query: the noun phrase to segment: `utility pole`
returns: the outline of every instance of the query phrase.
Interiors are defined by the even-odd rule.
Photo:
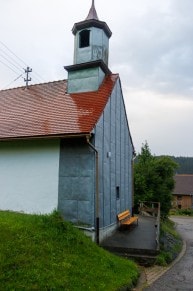
[[[26,87],[28,87],[28,82],[32,81],[31,80],[31,78],[29,78],[29,73],[32,72],[32,69],[28,67],[27,68],[26,70],[25,68],[26,78],[24,80],[26,83]]]

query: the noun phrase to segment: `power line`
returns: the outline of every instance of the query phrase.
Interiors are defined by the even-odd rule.
[[[3,54],[10,58],[14,63],[22,69],[23,69],[23,65],[22,67],[21,64],[16,61],[12,56],[9,55],[11,54],[9,54],[4,50],[1,48],[0,47],[0,51],[4,53]]]
[[[45,82],[45,81],[42,77],[41,79],[38,77],[36,77],[36,73],[35,75],[34,70],[31,75],[33,80],[34,80],[38,83]]]
[[[7,45],[5,45],[1,40],[0,43],[12,54],[26,66],[29,66],[19,57],[10,49],[9,49]]]
[[[13,52],[6,44],[1,41],[0,40],[0,44],[8,51],[6,51],[0,47],[0,51],[5,55],[8,57],[6,57],[1,54],[0,56],[9,63],[9,65],[2,61],[0,61],[2,63],[7,67],[16,73],[15,69],[11,68],[10,65],[14,66],[15,68],[21,72],[23,70],[25,70],[21,64],[21,63],[25,65],[27,67],[29,67],[23,59],[22,59]],[[46,80],[35,71],[33,71],[33,75],[35,79],[39,82],[45,81]],[[17,61],[16,60],[16,59],[20,61],[19,62]],[[9,60],[10,58],[11,60],[11,61]]]
[[[36,71],[33,71],[33,72],[37,77],[35,77],[37,80],[41,80],[45,82],[45,79],[40,76],[41,75],[36,72]],[[37,77],[39,77],[37,78]]]
[[[18,72],[17,72],[4,62],[0,60],[1,63],[12,71],[16,74],[18,75]]]
[[[20,71],[22,71],[22,69],[9,60],[9,59],[1,54],[0,53],[0,57],[1,57],[5,60],[10,64]]]
[[[21,74],[16,78],[8,84],[1,89],[2,90],[6,89],[8,87],[20,78],[26,73],[22,73],[24,74]]]

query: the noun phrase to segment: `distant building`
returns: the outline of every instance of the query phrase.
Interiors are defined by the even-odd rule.
[[[174,180],[175,178],[175,187],[173,191],[173,208],[184,209],[192,209],[193,207],[193,175],[175,175]]]
[[[74,64],[65,68],[68,72],[68,79],[60,81],[0,91],[0,185],[1,189],[0,198],[0,210],[7,210],[22,211],[28,213],[51,213],[55,208],[59,210],[63,217],[93,234],[96,240],[101,240],[110,234],[117,226],[117,214],[127,209],[132,210],[133,203],[132,190],[132,182],[133,178],[132,165],[134,150],[127,119],[119,75],[111,73],[108,64],[110,30],[106,23],[99,20],[94,5],[94,0],[86,20],[74,24],[72,31],[75,37],[74,58]]]

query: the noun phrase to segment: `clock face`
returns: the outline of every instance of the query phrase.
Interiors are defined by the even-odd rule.
[[[92,55],[93,53],[93,59],[96,60],[103,59],[103,48],[100,46],[93,46]]]

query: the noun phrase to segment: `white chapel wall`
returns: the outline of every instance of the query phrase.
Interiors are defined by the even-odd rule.
[[[19,211],[27,213],[49,213],[57,208],[58,200],[58,180],[59,158],[59,140],[31,140],[26,141],[22,141],[0,142],[0,210],[8,210]]]

